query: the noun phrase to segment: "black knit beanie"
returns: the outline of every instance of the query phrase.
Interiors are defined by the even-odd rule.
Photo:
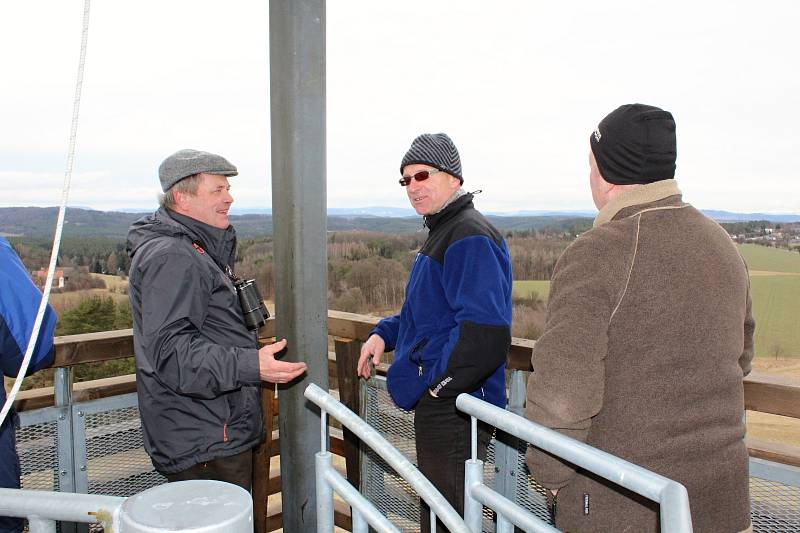
[[[400,169],[401,174],[406,166],[413,164],[424,164],[432,166],[457,178],[463,183],[462,171],[459,153],[450,137],[442,132],[435,134],[423,134],[415,138],[401,162]]]
[[[676,166],[676,127],[672,114],[657,107],[640,104],[627,104],[618,108],[605,117],[590,137],[591,148],[601,175],[607,182],[619,185],[651,183],[657,181],[674,178]]]

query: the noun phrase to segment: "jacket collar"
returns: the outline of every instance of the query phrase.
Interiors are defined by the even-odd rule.
[[[601,209],[594,221],[593,227],[597,227],[606,223],[612,220],[623,210],[629,207],[652,203],[673,196],[679,196],[678,200],[680,201],[681,192],[678,187],[676,179],[669,179],[643,185],[634,188],[613,199]]]
[[[236,235],[233,226],[223,229],[217,228],[171,210],[164,210],[167,216],[185,228],[189,237],[206,251],[219,266],[225,271],[225,266],[232,266],[235,259]]]
[[[472,202],[473,197],[473,193],[466,193],[453,201],[442,210],[434,214],[424,216],[424,225],[432,231],[437,227],[454,216],[463,209],[475,208]]]

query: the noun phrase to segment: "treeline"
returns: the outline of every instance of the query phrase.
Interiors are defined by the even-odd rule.
[[[377,311],[397,308],[402,301],[405,282],[414,256],[424,242],[425,234],[421,232],[399,235],[370,232],[332,232],[328,238],[328,275],[329,301],[348,311]],[[60,248],[58,266],[73,268],[67,290],[78,290],[103,286],[91,277],[87,273],[127,275],[130,265],[124,241],[105,237],[64,238]],[[506,239],[512,259],[514,280],[549,280],[558,257],[578,232],[578,228],[560,229],[547,228],[543,230],[531,230],[507,232]],[[274,294],[273,267],[273,241],[271,236],[240,239],[236,263],[237,274],[244,278],[255,278],[264,297],[271,300]],[[32,270],[47,267],[52,242],[42,239],[13,237],[9,240],[26,265]]]
[[[329,308],[352,312],[379,312],[396,310],[402,303],[405,284],[413,257],[425,238],[420,235],[390,235],[368,232],[330,233],[328,240],[328,296]],[[239,244],[236,267],[238,277],[256,279],[264,299],[274,299],[273,258],[273,242],[271,237],[243,239]]]
[[[74,307],[58,312],[58,320],[55,332],[55,336],[61,336],[132,328],[132,321],[130,307],[125,303],[116,304],[111,297],[92,296],[83,300]],[[135,369],[134,359],[130,357],[122,359],[92,363],[83,363],[73,367],[73,379],[78,382],[134,373]],[[49,386],[53,385],[53,369],[48,369],[26,377],[23,386],[24,390]]]
[[[130,260],[125,250],[125,239],[106,237],[62,237],[57,263],[59,267],[69,267],[81,270],[81,266],[88,272],[121,275],[127,275],[130,264]],[[8,237],[9,241],[24,263],[30,270],[36,270],[48,267],[52,246],[52,240],[42,238],[20,237]]]
[[[413,260],[427,235],[420,232],[402,235],[392,235],[374,232],[343,232],[329,234],[327,246],[328,260],[328,309],[384,316],[398,312],[403,303],[405,286]],[[571,240],[571,235],[560,230],[508,232],[505,237],[511,253],[515,280],[534,279],[549,279],[559,255]],[[110,296],[116,289],[111,288],[106,296],[82,296],[71,301],[70,305],[58,309],[59,319],[56,335],[66,335],[129,328],[131,324],[130,308],[124,300],[115,302]],[[124,243],[105,238],[65,239],[61,253],[65,265],[74,266],[66,290],[81,290],[104,285],[103,281],[90,275],[99,263],[105,271],[116,264],[120,273],[127,270],[130,261],[119,256],[124,253]],[[240,238],[235,268],[238,277],[257,279],[263,298],[274,301],[275,288],[273,279],[274,245],[272,237]],[[534,293],[527,298],[514,298],[512,335],[520,337],[538,338],[544,325],[544,302]],[[79,366],[75,370],[76,381],[80,381],[133,372],[133,361],[129,359]],[[49,259],[49,243],[28,241],[13,243],[29,268],[45,265]],[[26,387],[40,387],[52,384],[52,372],[44,372],[31,377]]]
[[[366,312],[380,314],[396,311],[403,303],[405,286],[413,259],[425,239],[425,234],[389,235],[371,232],[330,233],[328,240],[328,308],[352,312]],[[512,266],[515,280],[548,280],[561,253],[571,241],[569,234],[558,232],[508,232],[506,239],[512,259]],[[256,279],[265,299],[274,299],[273,262],[273,242],[270,237],[258,239],[245,239],[240,242],[236,267],[236,272],[240,277]]]

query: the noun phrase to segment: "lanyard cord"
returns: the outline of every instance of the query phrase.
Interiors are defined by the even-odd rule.
[[[48,304],[54,273],[62,236],[66,205],[68,198],[74,162],[74,157],[82,87],[88,36],[90,5],[90,0],[85,0],[84,4],[83,23],[80,56],[74,96],[72,118],[68,149],[67,167],[65,173],[60,206],[45,286],[34,324],[20,369],[12,389],[8,396],[0,414],[0,426],[5,420],[25,377],[39,333],[44,314]]]

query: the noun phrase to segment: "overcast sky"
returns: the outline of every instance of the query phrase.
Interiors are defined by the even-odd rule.
[[[754,212],[800,212],[800,183],[797,163],[800,152],[800,74],[797,37],[800,3],[792,1],[643,1],[571,2],[439,0],[328,0],[327,5],[327,167],[329,207],[409,206],[398,184],[399,162],[414,136],[423,132],[448,132],[461,152],[466,189],[483,189],[476,206],[493,211],[593,208],[588,187],[588,135],[601,119],[620,104],[642,102],[671,110],[677,122],[678,147],[677,176],[686,200],[701,208]],[[136,2],[93,1],[75,167],[69,205],[99,209],[154,208],[158,191],[157,167],[166,155],[186,147],[218,152],[238,166],[241,175],[232,179],[235,207],[265,208],[271,206],[269,100],[268,1],[141,0]],[[65,166],[83,11],[83,0],[28,0],[3,2],[0,15],[0,206],[58,205]]]

